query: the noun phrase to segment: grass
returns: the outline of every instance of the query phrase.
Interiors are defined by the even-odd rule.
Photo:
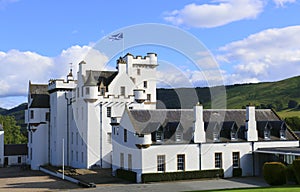
[[[222,192],[296,192],[300,191],[300,187],[298,186],[291,186],[287,187],[272,187],[256,188],[238,189],[230,189],[212,190],[205,190],[205,192],[219,191]],[[195,192],[199,192],[197,191],[192,191]],[[201,192],[203,192],[202,190]]]
[[[300,110],[294,111],[296,110],[287,109],[285,110],[283,110],[276,113],[283,119],[287,117],[291,117],[296,116],[300,117]]]

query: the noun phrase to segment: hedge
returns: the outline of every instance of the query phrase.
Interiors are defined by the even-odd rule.
[[[283,163],[279,162],[266,162],[263,166],[263,175],[266,182],[270,185],[281,185],[286,184],[286,167]]]
[[[242,168],[233,168],[233,177],[241,177],[242,175]]]
[[[288,164],[287,166],[286,173],[287,181],[295,183],[297,183],[296,175],[294,171],[294,167],[293,164]]]
[[[136,179],[137,173],[132,171],[120,169],[117,169],[116,172],[116,176],[119,178],[125,179],[126,180],[131,181],[136,183]]]
[[[300,159],[296,159],[293,161],[293,165],[292,163],[294,172],[296,178],[297,184],[300,184]]]
[[[214,170],[209,170],[191,171],[175,172],[155,173],[150,173],[142,174],[142,183],[151,182],[167,181],[182,180],[194,179],[207,178],[214,178],[223,177],[224,175],[224,170],[222,169],[212,169]]]

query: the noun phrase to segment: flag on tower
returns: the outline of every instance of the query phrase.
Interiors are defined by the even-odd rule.
[[[119,40],[123,39],[123,33],[119,33],[114,35],[109,36],[109,40],[112,41]]]

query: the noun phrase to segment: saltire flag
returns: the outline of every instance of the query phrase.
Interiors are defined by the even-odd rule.
[[[119,40],[123,39],[123,33],[119,33],[114,35],[109,36],[109,40],[112,41]]]

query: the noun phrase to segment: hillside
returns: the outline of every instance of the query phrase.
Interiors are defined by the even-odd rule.
[[[286,109],[290,100],[293,100],[300,103],[300,76],[276,82],[271,82],[251,84],[239,84],[226,86],[227,104],[227,108],[242,108],[250,103],[257,106],[259,108],[269,108],[271,107],[279,111]],[[157,99],[162,101],[166,106],[168,108],[190,108],[199,101],[203,104],[205,108],[210,108],[211,100],[210,92],[209,88],[196,88],[188,88],[166,89],[157,89]]]
[[[300,110],[299,106],[300,102],[300,76],[295,77],[276,82],[270,82],[251,84],[239,84],[226,86],[227,104],[227,108],[243,108],[250,103],[256,105],[257,108],[274,108],[282,118],[287,118],[296,116],[300,119]],[[211,102],[210,89],[206,87],[202,88],[187,88],[167,89],[157,88],[157,100],[162,101],[158,103],[158,108],[191,108],[199,101],[203,104],[205,108],[210,108]],[[26,125],[24,125],[24,111],[27,106],[26,102],[9,110],[0,108],[0,114],[5,115],[11,115],[15,117],[17,124],[21,126],[22,133],[26,134]],[[292,100],[298,102],[297,107],[293,108],[288,108],[288,103]],[[161,103],[163,103],[164,107]]]

